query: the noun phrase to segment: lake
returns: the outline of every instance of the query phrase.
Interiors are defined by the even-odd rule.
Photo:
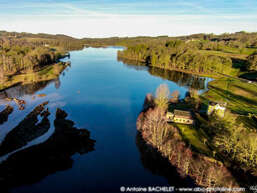
[[[40,150],[45,149],[44,144],[53,134],[55,130],[55,112],[58,107],[67,113],[66,119],[74,122],[74,128],[86,128],[90,133],[90,138],[95,140],[94,149],[89,151],[83,152],[72,147],[72,143],[64,149],[58,159],[69,162],[61,167],[55,164],[44,165],[44,170],[40,169],[45,161],[37,160],[38,164],[31,169],[28,165],[25,171],[23,165],[17,166],[22,168],[24,178],[20,183],[12,182],[8,188],[11,193],[81,193],[90,192],[120,192],[120,186],[130,187],[167,186],[174,186],[180,184],[191,184],[185,179],[181,179],[174,168],[167,166],[165,161],[144,151],[144,146],[140,144],[136,128],[137,117],[142,109],[144,99],[147,93],[154,93],[156,88],[161,84],[166,83],[171,91],[178,90],[182,99],[191,86],[201,92],[205,91],[209,79],[179,72],[166,71],[137,65],[123,63],[117,60],[117,51],[123,48],[115,47],[106,48],[87,48],[83,50],[70,52],[70,59],[63,59],[71,61],[71,65],[60,75],[58,79],[25,85],[17,85],[0,93],[0,112],[4,109],[7,103],[15,108],[9,116],[7,121],[0,125],[0,141],[3,142],[7,135],[38,105],[49,100],[47,107],[50,113],[48,117],[50,124],[49,129],[34,137],[27,136],[28,142],[23,146],[18,146],[0,157],[0,166],[6,164],[0,169],[8,171],[11,167],[8,162],[16,162],[15,154],[19,154],[19,160],[23,159],[25,166],[27,161],[25,155],[33,157],[37,150],[32,147],[41,145]],[[15,97],[26,101],[25,110],[19,110],[16,104],[5,100],[6,97]],[[11,178],[2,180],[12,181],[16,178],[16,174]],[[50,157],[54,157],[57,151],[53,151]],[[25,150],[32,148],[31,154]],[[38,94],[46,94],[39,98]],[[42,120],[38,115],[38,123]]]

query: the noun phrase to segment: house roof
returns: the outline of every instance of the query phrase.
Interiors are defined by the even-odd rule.
[[[191,112],[189,111],[178,110],[174,110],[174,114],[176,117],[187,118],[191,119],[192,117]]]

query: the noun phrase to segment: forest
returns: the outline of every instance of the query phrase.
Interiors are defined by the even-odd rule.
[[[127,47],[118,53],[118,58],[124,58],[143,62],[150,66],[173,70],[175,69],[183,71],[201,74],[221,73],[231,75],[240,75],[244,72],[249,72],[257,70],[257,33],[248,33],[244,31],[230,34],[226,33],[220,35],[208,34],[195,34],[187,36],[171,37],[166,36],[150,37],[145,36],[133,37],[88,38],[78,39],[72,37],[60,34],[55,35],[45,34],[39,34],[23,33],[0,31],[0,63],[1,67],[0,74],[7,74],[22,71],[32,71],[37,66],[43,65],[56,62],[60,58],[68,51],[79,50],[89,46],[94,47],[119,46]]]
[[[76,39],[67,36],[61,35],[34,34],[9,32],[1,31],[0,34],[0,78],[4,78],[6,76],[27,73],[35,72],[48,65],[56,63],[62,58],[66,56],[68,51],[82,49],[83,47],[83,43]]]
[[[202,74],[207,74],[220,73],[230,75],[239,75],[245,72],[256,71],[257,55],[257,33],[237,32],[239,33],[218,35],[208,34],[197,34],[189,36],[184,36],[166,39],[168,38],[150,39],[147,41],[133,45],[132,46],[128,40],[127,49],[118,53],[118,57],[143,62],[147,65],[171,70],[178,70]]]

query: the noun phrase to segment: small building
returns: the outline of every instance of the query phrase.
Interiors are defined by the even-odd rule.
[[[227,104],[228,103],[218,103],[210,101],[208,105],[207,115],[211,115],[214,114],[218,116],[223,118],[224,117]]]
[[[193,124],[194,122],[194,120],[193,119],[190,111],[177,110],[175,109],[173,113],[171,112],[167,112],[166,116],[167,120],[167,122],[172,122],[186,124]]]

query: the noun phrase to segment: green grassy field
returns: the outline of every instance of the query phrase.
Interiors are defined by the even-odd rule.
[[[206,104],[210,101],[222,102],[226,102],[228,103],[228,107],[231,111],[235,113],[247,115],[248,113],[252,113],[257,114],[257,86],[256,84],[252,84],[238,80],[239,79],[227,78],[222,78],[217,80],[211,81],[208,85],[209,90],[202,95],[200,96],[203,102]]]
[[[234,53],[225,52],[221,51],[207,50],[199,50],[199,52],[203,54],[214,55],[218,56],[229,57],[239,59],[246,60],[246,59],[249,54],[241,54],[236,52]]]
[[[238,124],[242,124],[251,131],[256,130],[256,123],[251,117],[250,119],[251,114],[257,114],[257,85],[244,82],[234,78],[223,77],[219,79],[211,81],[208,86],[209,90],[199,96],[203,107],[207,107],[209,101],[223,102],[227,102],[228,104],[227,108],[229,109],[225,114],[224,121],[229,123]],[[209,132],[209,130],[201,127],[202,124],[208,127],[209,123],[208,120],[198,113],[195,113],[195,120],[198,124],[194,125],[190,125],[178,124],[173,123],[179,130],[182,137],[184,141],[188,143],[194,151],[208,156],[220,160],[226,160],[223,156],[217,153],[216,149],[212,143],[212,137],[214,131]],[[175,107],[176,108],[187,110],[192,109],[192,105],[186,102],[176,104],[176,106],[172,105],[169,106],[169,111],[173,111]],[[225,125],[223,126],[227,127],[230,125]]]
[[[196,151],[203,154],[210,156],[212,156],[212,152],[206,143],[207,141],[207,137],[205,133],[200,130],[198,130],[195,126],[191,125],[179,124],[174,124],[179,130],[183,139]]]

